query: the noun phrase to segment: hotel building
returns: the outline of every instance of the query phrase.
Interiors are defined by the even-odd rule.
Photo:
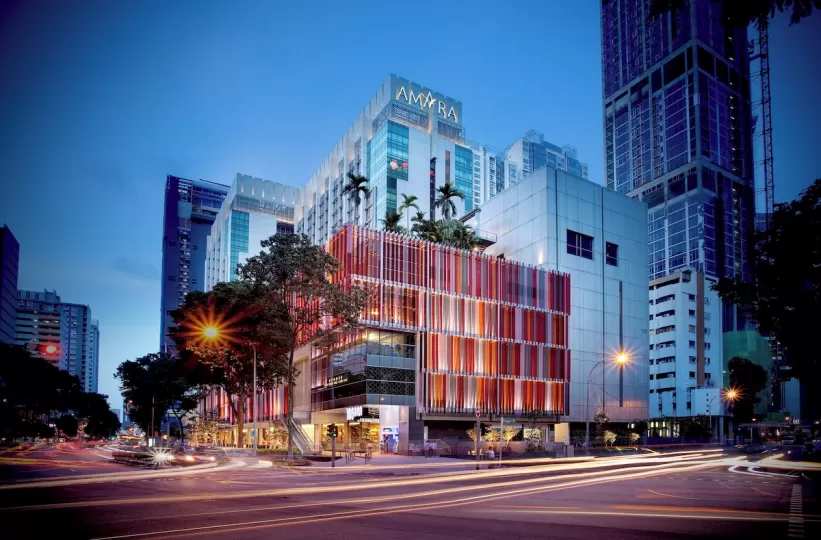
[[[237,174],[212,225],[206,241],[205,270],[205,291],[211,290],[216,283],[237,280],[236,270],[238,265],[244,263],[249,256],[257,254],[261,249],[260,242],[277,233],[294,233],[294,206],[298,193],[297,188],[242,174]]]

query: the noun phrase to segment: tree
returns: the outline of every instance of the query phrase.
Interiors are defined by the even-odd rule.
[[[604,429],[608,424],[610,420],[608,416],[602,411],[600,411],[594,416],[594,421],[596,425],[596,433],[601,434],[604,430]]]
[[[638,443],[641,439],[641,435],[640,434],[635,432],[631,432],[629,435],[629,439],[630,443],[634,445]]]
[[[260,299],[275,315],[276,322],[271,328],[268,339],[280,341],[287,363],[286,376],[288,397],[287,422],[289,434],[288,441],[288,456],[293,457],[293,400],[295,384],[294,354],[299,345],[313,341],[322,345],[330,345],[337,334],[357,327],[359,317],[366,303],[368,292],[360,287],[330,279],[340,268],[340,264],[321,247],[314,245],[305,235],[289,235],[277,234],[262,242],[263,251],[259,255],[249,258],[240,269],[241,278],[259,290]]]
[[[212,409],[204,412],[205,413],[194,419],[190,425],[189,435],[196,444],[212,444],[216,441],[219,429],[219,417],[217,409]]]
[[[72,415],[68,414],[64,414],[55,421],[56,428],[62,432],[67,437],[73,437],[77,435],[78,429],[78,420]]]
[[[355,174],[349,171],[347,175],[348,181],[344,186],[342,192],[343,196],[347,195],[354,204],[355,208],[355,222],[359,224],[359,207],[362,201],[363,196],[367,197],[370,193],[370,190],[368,186],[369,182],[368,178],[364,176]]]
[[[603,434],[603,439],[606,445],[611,445],[615,442],[617,437],[616,433],[613,432],[608,430],[605,430]]]
[[[421,211],[417,211],[416,213],[410,220],[413,224],[409,229],[411,233],[412,233],[418,237],[419,235],[419,228],[421,224],[425,222],[425,213]]]
[[[417,214],[421,212],[421,210],[416,202],[418,199],[418,197],[414,195],[408,195],[402,192],[401,196],[403,200],[398,208],[398,212],[401,216],[404,212],[408,211],[413,207],[417,212]],[[410,230],[410,212],[408,212],[406,222],[406,230]]]
[[[116,434],[122,424],[114,413],[109,410],[103,414],[89,418],[84,430],[85,434],[92,438],[109,438]]]
[[[762,335],[767,335],[785,349],[794,375],[807,385],[812,385],[821,378],[821,361],[818,354],[816,337],[810,328],[821,328],[821,179],[817,179],[795,201],[775,205],[768,229],[755,233],[753,267],[755,279],[747,283],[738,277],[721,279],[714,287],[722,298],[737,305],[756,322]],[[817,392],[809,395],[813,407],[818,408],[819,396]]]
[[[456,207],[453,200],[457,198],[463,200],[465,197],[463,193],[456,188],[452,182],[448,181],[437,189],[438,194],[434,204],[435,208],[440,208],[442,213],[443,219],[446,221],[456,216]]]
[[[385,218],[382,219],[382,223],[386,232],[401,234],[403,234],[407,231],[399,224],[401,216],[395,212],[386,212]]]
[[[681,438],[698,439],[710,439],[712,436],[712,430],[708,418],[704,416],[697,416],[695,417],[682,418],[678,420],[679,435]]]
[[[196,408],[201,397],[201,386],[206,383],[205,374],[200,365],[194,362],[187,366],[184,358],[175,357],[162,353],[151,354],[129,361],[121,362],[114,376],[121,380],[121,393],[131,407],[131,418],[147,433],[153,421],[155,426],[159,426],[165,411],[170,410],[178,418],[184,438],[183,417]],[[153,408],[155,418],[150,417]]]
[[[454,247],[465,250],[472,250],[478,245],[479,241],[474,231],[466,224],[457,220],[451,220],[443,223],[443,231],[444,243],[451,245]]]
[[[728,20],[731,25],[745,28],[754,23],[757,28],[766,27],[777,11],[782,13],[791,7],[790,21],[791,25],[799,22],[812,14],[813,8],[821,9],[821,0],[711,0],[715,3],[721,3],[723,14]],[[650,12],[650,16],[656,16],[681,9],[686,9],[689,5],[687,0],[652,0]]]
[[[256,358],[257,390],[276,387],[290,378],[285,359],[285,339],[282,333],[282,314],[278,312],[279,306],[272,302],[267,290],[261,284],[245,280],[217,283],[209,293],[194,292],[187,294],[183,307],[171,314],[177,326],[169,333],[179,347],[181,359],[190,367],[199,364],[204,367],[199,377],[204,384],[221,388],[226,394],[237,421],[238,434],[237,447],[244,447],[244,422],[248,407],[248,400],[254,393],[254,358]],[[213,331],[215,335],[207,335],[208,330]],[[286,238],[292,235],[277,235]]]
[[[760,366],[745,358],[734,357],[728,363],[730,386],[738,390],[738,397],[733,403],[733,415],[737,422],[747,422],[753,419],[755,405],[761,400],[756,394],[766,387],[768,378],[766,370]]]

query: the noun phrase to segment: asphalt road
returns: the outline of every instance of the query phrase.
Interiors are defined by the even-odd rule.
[[[55,534],[63,538],[144,538],[195,537],[222,539],[307,538],[410,538],[415,539],[452,538],[580,538],[632,539],[702,537],[782,538],[821,537],[818,495],[815,485],[798,477],[769,473],[705,456],[686,456],[675,461],[625,459],[621,462],[530,467],[485,471],[466,470],[445,472],[429,469],[357,470],[263,468],[239,462],[161,477],[116,466],[123,475],[115,480],[89,484],[81,477],[62,479],[63,485],[22,482],[0,484],[0,517],[4,528],[41,539]],[[0,468],[20,468],[1,461]]]

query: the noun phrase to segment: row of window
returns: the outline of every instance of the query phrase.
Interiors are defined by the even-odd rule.
[[[566,241],[568,254],[593,260],[593,237],[567,229]],[[605,242],[605,263],[612,266],[618,266],[618,245],[610,242]]]

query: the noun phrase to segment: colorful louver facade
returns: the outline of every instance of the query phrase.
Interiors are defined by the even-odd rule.
[[[330,239],[328,248],[331,255],[341,262],[341,269],[331,278],[336,282],[367,287],[372,293],[361,317],[366,327],[417,334],[416,412],[428,415],[456,416],[474,413],[516,415],[529,410],[539,410],[551,415],[566,415],[569,407],[570,352],[568,345],[568,317],[570,313],[570,275],[545,270],[394,234],[346,225]]]

